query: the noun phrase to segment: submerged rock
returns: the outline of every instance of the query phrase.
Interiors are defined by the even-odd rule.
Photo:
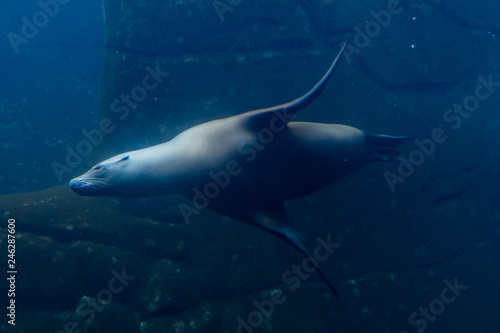
[[[146,267],[143,277],[143,283],[137,291],[134,301],[147,313],[154,313],[177,312],[185,309],[201,300],[201,294],[199,289],[199,285],[193,276],[187,276],[183,269],[183,265],[169,260],[163,259],[157,261]]]
[[[211,304],[207,302],[203,302],[198,305],[187,310],[181,313],[156,317],[142,322],[141,325],[141,333],[201,333],[222,332],[222,328],[220,325],[220,318],[216,308]]]
[[[104,304],[93,298],[82,298],[74,314],[70,315],[65,323],[64,328],[65,332],[74,332],[91,333],[108,332],[137,333],[141,332],[139,320],[139,315],[123,304],[116,302],[112,302]]]

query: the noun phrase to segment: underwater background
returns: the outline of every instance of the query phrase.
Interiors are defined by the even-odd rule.
[[[499,1],[389,0],[292,0],[288,1],[242,0],[45,0],[17,2],[2,1],[0,57],[0,254],[3,271],[0,332],[380,332],[496,332],[500,326],[497,310],[500,306],[500,228],[499,188],[500,72],[500,5]],[[259,229],[205,210],[186,223],[177,207],[190,201],[179,196],[131,199],[81,197],[71,192],[66,183],[106,157],[170,140],[181,131],[207,121],[288,102],[308,91],[322,76],[348,36],[349,44],[336,71],[320,97],[297,115],[296,120],[350,125],[367,131],[415,138],[402,148],[403,158],[371,165],[307,197],[286,203],[290,222],[315,246],[329,239],[336,244],[322,268],[341,296],[338,302],[317,274],[295,275],[300,284],[285,284],[282,276],[303,263],[302,256],[284,242]],[[15,296],[8,267],[10,230],[15,230]],[[154,89],[143,90],[145,75],[161,71]],[[103,130],[103,119],[110,119],[113,130]],[[15,299],[14,321],[8,304]]]

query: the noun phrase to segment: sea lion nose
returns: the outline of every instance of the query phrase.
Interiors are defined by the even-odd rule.
[[[70,189],[74,192],[78,194],[80,194],[81,186],[80,186],[81,184],[79,183],[77,178],[73,178],[75,179],[70,180],[69,185]]]
[[[77,178],[75,178],[71,180],[70,179],[69,186],[72,190],[76,190],[74,189],[78,186],[76,185],[77,183]]]
[[[80,179],[76,178],[69,180],[69,186],[74,193],[81,195],[90,195],[91,192],[89,188],[86,184],[85,182]]]
[[[71,180],[70,179],[69,186],[71,189],[73,191],[78,194],[83,195],[85,195],[87,191],[85,189],[85,183],[80,180],[82,179],[76,178],[75,178]]]
[[[102,179],[90,178],[86,178],[85,176],[81,176],[71,180],[69,183],[71,190],[80,195],[87,196],[95,196],[104,195],[105,191],[108,187],[106,181]]]

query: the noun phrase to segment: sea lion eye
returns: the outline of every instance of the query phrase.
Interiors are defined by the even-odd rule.
[[[98,171],[102,169],[102,166],[96,166],[91,170],[96,171]]]
[[[119,160],[120,161],[124,161],[129,159],[129,155],[126,156]]]

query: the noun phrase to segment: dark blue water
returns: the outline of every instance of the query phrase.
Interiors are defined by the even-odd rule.
[[[2,63],[0,70],[1,79],[1,140],[2,144],[0,173],[1,185],[0,193],[26,192],[54,186],[58,181],[50,167],[51,162],[59,156],[67,143],[71,141],[84,127],[92,123],[96,117],[100,91],[102,56],[104,45],[104,22],[101,4],[97,1],[92,2],[74,1],[61,5],[56,15],[45,22],[42,17],[39,28],[35,26],[35,30],[26,30],[31,38],[23,38],[23,17],[33,20],[33,16],[42,9],[36,1],[19,3],[5,2],[1,21],[2,41],[0,45],[0,52]]]
[[[1,313],[0,332],[290,332],[491,333],[498,331],[500,234],[499,184],[500,124],[500,5],[497,0],[351,1],[180,0],[170,1],[79,0],[3,2],[0,17],[0,234],[0,268],[7,272],[9,219],[15,219],[17,267],[16,288],[16,327]],[[296,120],[350,125],[374,133],[406,136],[412,139],[401,147],[400,158],[371,165],[312,195],[286,203],[290,223],[308,239],[313,249],[329,239],[336,244],[321,266],[341,297],[339,303],[316,273],[306,274],[302,257],[287,244],[260,229],[204,210],[186,223],[177,207],[192,201],[175,196],[142,199],[86,198],[73,194],[65,184],[105,157],[167,141],[183,130],[200,123],[290,101],[309,90],[325,72],[348,35],[350,41],[339,66],[320,97],[297,115]],[[122,99],[144,83],[145,76],[159,66],[168,74],[132,108]],[[114,129],[91,144],[92,153],[68,164],[68,153],[90,140],[82,131],[96,131],[107,118]],[[113,104],[126,108],[127,116],[113,110]],[[5,309],[10,299],[4,296],[0,308]],[[1,293],[7,293],[10,284],[4,282]],[[295,289],[290,280],[301,282]]]

